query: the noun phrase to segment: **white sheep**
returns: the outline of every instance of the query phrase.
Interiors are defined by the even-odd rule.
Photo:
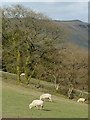
[[[32,107],[36,107],[38,110],[38,106],[40,106],[40,109],[43,109],[43,105],[44,105],[42,100],[33,100],[31,104],[29,104],[29,108],[32,109]]]
[[[80,98],[76,101],[79,102],[85,102],[85,98]]]
[[[25,76],[25,73],[21,73],[20,76]]]
[[[52,102],[51,94],[45,93],[46,94],[42,94],[40,97],[40,100],[44,99],[45,102],[45,99],[49,99],[50,102]]]

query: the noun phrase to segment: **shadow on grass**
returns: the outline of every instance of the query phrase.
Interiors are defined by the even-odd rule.
[[[53,102],[48,101],[44,101],[44,102],[51,103],[56,103],[56,101],[51,101]]]
[[[43,111],[52,111],[48,109],[47,109],[43,109]]]

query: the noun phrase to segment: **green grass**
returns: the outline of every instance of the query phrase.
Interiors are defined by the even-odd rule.
[[[55,88],[55,84],[50,82],[42,81],[41,79],[40,83],[41,87],[40,86],[40,91],[47,92],[51,92],[49,93],[53,94],[57,95],[55,94],[59,95],[62,94],[60,95],[64,95],[64,97],[67,97],[67,93],[69,88],[64,86],[62,86],[61,92],[60,90],[57,94]],[[2,75],[5,82],[13,83],[16,84],[17,75],[15,74],[10,73],[6,72],[2,72]],[[74,99],[76,100],[81,96],[79,96],[82,91],[80,90],[74,89]],[[30,86],[36,86],[38,82],[38,80],[33,78],[31,78],[30,81]],[[84,91],[83,92],[83,97],[87,99],[88,95],[88,93]],[[21,77],[23,83],[25,81],[25,77]]]
[[[88,105],[84,103],[78,103],[75,101],[67,99],[60,95],[56,96],[57,95],[52,95],[53,102],[52,103],[48,102],[49,101],[44,102],[44,110],[37,110],[34,108],[30,110],[28,106],[31,102],[31,101],[35,99],[39,99],[39,97],[43,92],[41,90],[37,89],[32,85],[27,87],[24,87],[20,85],[16,85],[15,82],[10,82],[12,77],[10,79],[10,73],[8,79],[5,75],[5,78],[3,80],[3,85],[2,94],[3,100],[2,109],[3,117],[10,118],[88,118]]]

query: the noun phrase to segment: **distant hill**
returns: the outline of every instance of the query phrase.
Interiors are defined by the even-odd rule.
[[[55,20],[57,21],[55,22],[58,22],[63,25],[65,26],[63,27],[65,27],[69,30],[70,34],[67,38],[68,41],[76,44],[81,48],[85,48],[88,49],[88,23],[83,22],[79,20],[64,21]]]

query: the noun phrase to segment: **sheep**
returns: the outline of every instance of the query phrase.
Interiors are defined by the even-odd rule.
[[[25,73],[21,73],[20,76],[25,76]]]
[[[31,104],[29,104],[29,108],[32,109],[32,107],[36,107],[38,110],[38,106],[40,106],[40,109],[44,109],[43,108],[44,103],[43,105],[44,102],[41,100],[33,100]]]
[[[85,98],[80,98],[76,101],[79,102],[85,102]]]
[[[45,102],[45,99],[49,99],[50,103],[51,101],[52,103],[51,94],[45,93],[47,94],[43,94],[40,96],[40,100],[44,99]]]

